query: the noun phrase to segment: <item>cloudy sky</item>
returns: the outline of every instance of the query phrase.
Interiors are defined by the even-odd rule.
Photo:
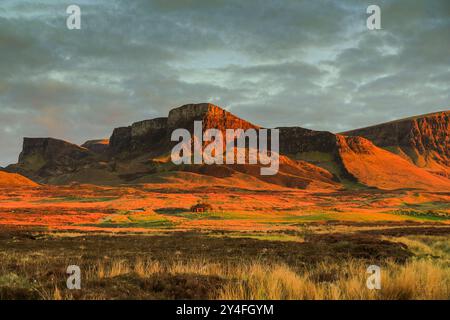
[[[121,0],[2,0],[0,6],[0,165],[16,162],[23,137],[53,136],[79,144],[88,139],[109,137],[114,127],[127,125],[135,121],[166,115],[171,108],[192,102],[210,102],[226,108],[241,117],[264,126],[303,126],[309,128],[337,132],[412,115],[450,109],[450,0],[337,1],[265,0]],[[381,7],[381,30],[369,31],[366,26],[366,7],[375,3]],[[66,26],[66,7],[76,3],[81,9],[81,30],[68,30]]]

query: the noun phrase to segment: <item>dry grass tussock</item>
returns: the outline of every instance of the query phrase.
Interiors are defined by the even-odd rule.
[[[412,237],[399,237],[394,240],[405,243],[416,255],[402,264],[386,259],[381,265],[381,290],[369,290],[366,286],[368,261],[353,259],[332,260],[313,264],[287,264],[276,261],[269,262],[257,259],[242,260],[210,259],[202,259],[198,258],[165,260],[148,257],[131,258],[126,256],[110,258],[99,257],[89,261],[80,256],[73,258],[66,257],[57,259],[39,252],[30,255],[0,251],[0,299],[121,299],[125,298],[140,299],[392,299],[450,299],[450,249],[448,236],[436,237],[416,236]],[[66,290],[66,267],[72,264],[79,265],[82,271],[82,290]]]
[[[450,268],[446,263],[429,260],[412,260],[403,265],[399,265],[393,262],[388,262],[381,268],[381,290],[369,290],[366,286],[366,281],[369,276],[366,272],[367,264],[354,260],[343,263],[322,263],[302,271],[295,271],[290,267],[284,264],[265,264],[257,262],[251,263],[223,264],[201,261],[175,262],[165,265],[157,261],[146,261],[138,259],[135,263],[129,264],[124,261],[114,261],[107,265],[99,263],[97,267],[92,269],[88,277],[92,279],[97,278],[113,278],[118,276],[132,274],[141,278],[147,278],[163,274],[176,276],[182,274],[209,276],[216,276],[225,280],[223,285],[211,298],[230,300],[239,299],[353,299],[450,299]]]

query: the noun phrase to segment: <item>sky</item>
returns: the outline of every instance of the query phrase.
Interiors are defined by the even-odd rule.
[[[312,129],[339,132],[409,116],[450,109],[450,0],[354,0],[348,1],[244,0],[2,0],[0,6],[0,166],[15,163],[21,150],[23,137],[54,137],[80,144],[89,139],[108,138],[114,127],[125,126],[137,121],[167,115],[170,109],[189,103],[211,102],[247,120],[262,126],[300,126]],[[374,3],[381,8],[381,30],[368,30],[366,8]],[[68,30],[66,7],[76,4],[81,8],[81,30]]]

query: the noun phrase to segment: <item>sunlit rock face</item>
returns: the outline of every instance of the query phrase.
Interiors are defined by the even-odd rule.
[[[204,130],[212,128],[221,130],[224,134],[226,129],[240,129],[259,128],[259,127],[235,116],[229,112],[217,106],[206,103],[199,104],[188,104],[171,110],[167,118],[163,117],[137,122],[127,127],[115,128],[110,139],[110,154],[123,155],[129,154],[134,155],[138,152],[169,152],[173,145],[170,139],[172,131],[176,129],[188,129],[192,134],[194,126],[194,121],[202,121]]]
[[[193,129],[193,125],[194,121],[202,121],[204,130],[212,128],[221,130],[223,132],[227,129],[243,129],[245,130],[251,128],[258,129],[258,126],[240,118],[225,110],[215,105],[206,103],[200,104],[189,104],[170,110],[168,118],[168,126],[170,129],[179,128],[185,128],[189,130]]]
[[[418,166],[426,169],[431,172],[448,177],[450,177],[450,111],[443,111],[394,121],[373,126],[354,130],[342,133],[346,135],[359,136],[364,137],[372,141],[376,145],[399,155]]]

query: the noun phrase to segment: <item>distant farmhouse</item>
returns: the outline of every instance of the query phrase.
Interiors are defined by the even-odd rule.
[[[203,202],[199,202],[191,207],[191,212],[198,213],[210,212],[213,209],[211,205],[207,203]]]

